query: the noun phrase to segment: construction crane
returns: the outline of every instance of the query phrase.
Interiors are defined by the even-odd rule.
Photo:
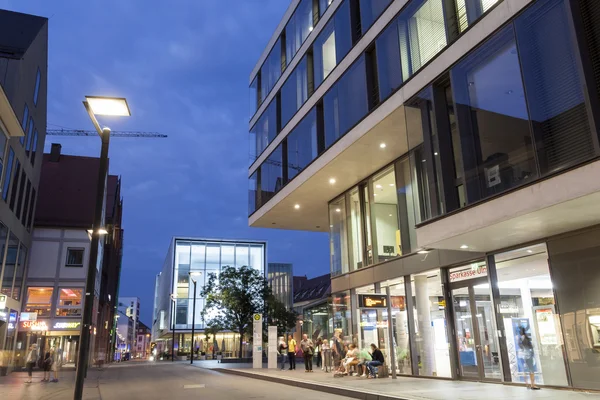
[[[130,131],[111,131],[111,137],[138,138],[167,138],[167,135],[154,132]],[[99,134],[95,131],[89,130],[63,129],[56,129],[52,130],[47,130],[46,133],[47,135],[56,136],[96,136]]]

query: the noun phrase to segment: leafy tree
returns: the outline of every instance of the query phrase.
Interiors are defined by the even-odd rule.
[[[270,290],[264,277],[255,269],[245,266],[238,268],[226,266],[222,268],[220,275],[210,274],[208,281],[201,294],[206,300],[205,307],[202,313],[205,317],[210,314],[215,315],[208,320],[209,325],[218,325],[224,330],[229,330],[240,334],[240,357],[244,334],[252,330],[253,316],[256,312],[264,314],[266,300],[270,297]]]
[[[267,306],[266,319],[267,324],[277,326],[278,336],[282,336],[295,328],[298,316],[298,313],[293,310],[288,310],[283,303],[276,298],[271,293],[268,298],[266,306]]]

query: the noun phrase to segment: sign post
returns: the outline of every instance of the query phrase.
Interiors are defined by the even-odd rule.
[[[253,319],[253,368],[258,369],[262,368],[262,329],[263,321],[262,314],[254,314]]]
[[[269,326],[268,329],[268,369],[277,369],[277,359],[278,353],[277,346],[278,348],[277,337],[277,326]]]

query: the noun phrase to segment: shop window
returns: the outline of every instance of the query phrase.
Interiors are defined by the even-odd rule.
[[[350,295],[349,290],[331,295],[331,302],[333,318],[333,324],[334,334],[340,335],[343,340],[351,341],[352,329],[352,321]]]
[[[445,308],[443,300],[442,284],[439,269],[411,276],[411,284],[414,303],[415,341],[417,349],[419,363],[418,367],[419,375],[423,376],[452,377],[451,371],[449,345],[446,328]]]
[[[374,177],[371,182],[371,190],[373,194],[372,218],[375,226],[375,235],[377,246],[376,252],[377,258],[376,262],[382,262],[403,255],[398,220],[398,199],[396,189],[396,180],[393,167],[390,167]]]
[[[330,236],[330,257],[331,273],[335,276],[349,272],[348,257],[348,240],[347,223],[345,202],[345,198],[343,197],[329,204]]]
[[[568,386],[562,348],[563,344],[560,321],[554,299],[553,285],[549,270],[547,249],[545,244],[539,244],[496,255],[495,258],[500,296],[500,311],[506,336],[512,381],[516,383],[524,383],[529,381],[526,357],[520,344],[523,330],[532,343],[534,366],[536,383],[541,385]]]
[[[288,179],[292,179],[297,175],[318,156],[317,118],[317,111],[313,108],[307,115],[290,133],[287,137],[288,171]]]
[[[53,287],[29,287],[27,293],[27,301],[25,307],[25,312],[36,312],[39,317],[51,316],[51,307],[52,303]]]
[[[537,177],[537,171],[534,159],[528,113],[515,40],[511,26],[499,32],[489,41],[470,55],[451,70],[455,109],[460,134],[467,198],[467,202],[471,203],[505,191],[528,182]]]
[[[381,283],[382,293],[386,292],[385,288],[389,286],[390,290],[392,314],[392,326],[394,341],[394,349],[396,360],[396,369],[398,374],[407,375],[412,375],[410,350],[409,323],[406,305],[406,300],[405,283],[404,278],[399,278]]]
[[[65,267],[83,267],[84,259],[84,254],[85,250],[82,248],[67,248],[67,255]]]
[[[62,317],[77,317],[81,316],[82,306],[83,293],[83,289],[71,288],[60,288],[59,291],[58,302],[57,304],[56,315]]]

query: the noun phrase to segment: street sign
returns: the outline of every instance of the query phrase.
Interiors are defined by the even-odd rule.
[[[253,368],[262,368],[262,314],[253,314]]]
[[[262,315],[260,314],[254,314],[253,318],[255,322],[256,321],[261,321],[262,317]]]

